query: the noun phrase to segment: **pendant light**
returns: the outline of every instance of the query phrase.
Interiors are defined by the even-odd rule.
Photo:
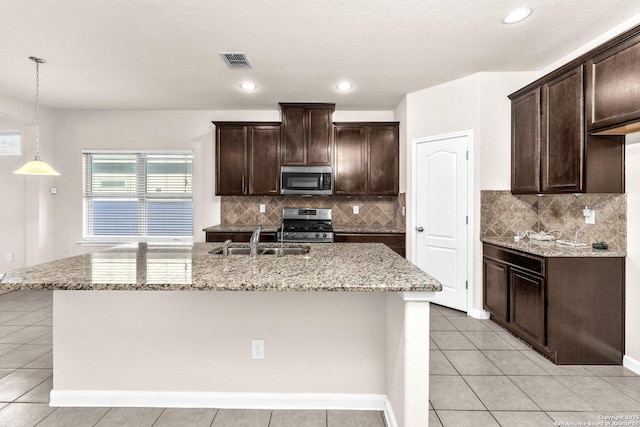
[[[61,175],[56,171],[47,163],[40,159],[39,150],[39,138],[40,134],[39,117],[39,65],[46,62],[44,59],[33,57],[28,58],[36,63],[36,94],[35,101],[36,123],[36,151],[34,160],[28,162],[19,169],[13,172],[17,174],[34,175]]]

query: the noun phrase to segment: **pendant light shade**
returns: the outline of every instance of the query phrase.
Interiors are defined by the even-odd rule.
[[[48,175],[57,176],[61,174],[56,171],[47,163],[41,160],[40,160],[38,156],[35,160],[30,161],[25,164],[20,168],[14,172],[15,174],[32,175]]]
[[[40,159],[39,150],[39,138],[40,134],[39,121],[39,65],[46,62],[44,59],[33,57],[28,58],[36,63],[36,96],[35,100],[36,118],[36,151],[34,160],[30,161],[14,172],[15,174],[34,175],[61,175],[56,171],[48,164]]]

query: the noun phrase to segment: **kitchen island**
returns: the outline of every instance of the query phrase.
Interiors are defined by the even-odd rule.
[[[311,244],[309,254],[280,257],[265,254],[254,260],[245,255],[220,256],[208,253],[220,243],[197,243],[192,246],[147,246],[123,247],[60,260],[7,273],[0,285],[5,289],[50,289],[54,290],[54,386],[51,395],[51,406],[146,406],[323,409],[383,409],[389,426],[428,425],[429,299],[442,288],[439,283],[382,244]],[[252,340],[263,340],[262,359],[252,360]]]

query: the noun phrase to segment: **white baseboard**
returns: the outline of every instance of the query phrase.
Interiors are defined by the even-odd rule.
[[[58,390],[53,389],[50,394],[50,406],[55,407],[153,407],[243,409],[292,409],[311,410],[315,409],[330,410],[371,410],[384,411],[389,427],[397,426],[390,403],[386,395],[368,394],[319,394],[293,393],[289,394],[271,393],[226,393],[204,392],[165,392],[143,391],[80,391]]]
[[[623,358],[623,366],[628,369],[639,375],[640,375],[640,361],[634,359],[629,356],[625,355]]]
[[[385,401],[385,406],[384,413],[386,424],[387,427],[398,427],[398,425],[390,402],[388,398]]]
[[[491,314],[487,311],[479,309],[473,309],[473,308],[469,310],[467,314],[471,317],[476,319],[485,320],[489,319]]]

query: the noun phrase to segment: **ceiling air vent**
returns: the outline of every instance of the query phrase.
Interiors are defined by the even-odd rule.
[[[221,52],[220,55],[229,68],[234,69],[251,69],[252,67],[247,58],[245,53],[241,52]]]

